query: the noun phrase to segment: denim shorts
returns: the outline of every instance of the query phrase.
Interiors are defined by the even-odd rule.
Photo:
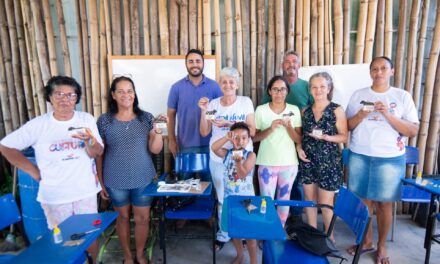
[[[401,180],[405,174],[405,155],[389,158],[373,157],[355,153],[350,151],[349,164],[348,163],[349,173],[349,189],[355,193],[360,197],[365,199],[382,202],[391,202],[400,200],[401,192]]]
[[[142,195],[142,193],[146,187],[142,187],[134,189],[119,189],[108,187],[106,187],[107,191],[108,192],[114,207],[122,207],[130,204],[134,206],[141,207],[150,206],[152,202],[153,198],[154,197]]]

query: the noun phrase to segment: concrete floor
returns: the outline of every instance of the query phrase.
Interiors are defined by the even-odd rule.
[[[394,242],[388,242],[388,250],[391,263],[397,263],[402,264],[423,263],[425,254],[423,243],[425,229],[410,219],[410,215],[399,215],[397,219],[396,233]],[[167,240],[167,264],[176,264],[212,263],[212,254],[210,240],[204,239],[194,239],[188,240],[172,238]],[[338,220],[335,226],[335,233],[336,245],[340,249],[342,254],[350,261],[345,263],[351,263],[352,259],[345,251],[354,241],[354,237],[342,221]],[[216,257],[217,263],[230,263],[235,256],[235,250],[231,242],[226,244],[222,250],[218,252]],[[122,263],[123,256],[121,252],[106,252],[103,257],[103,263]],[[196,233],[206,233],[210,231],[206,223],[200,222],[194,222],[184,228]],[[433,243],[430,263],[440,263],[440,245]],[[163,263],[162,256],[162,252],[156,244],[153,254],[153,262],[157,264]],[[375,259],[375,252],[363,254],[359,263],[374,263]],[[119,249],[118,239],[115,239],[108,244],[108,250]],[[374,223],[374,241],[377,241],[377,228],[375,220]],[[333,263],[340,263],[336,259],[328,258]],[[258,249],[258,257],[261,261],[261,251]],[[244,263],[249,263],[247,255]],[[440,229],[437,227],[437,233],[440,233]]]

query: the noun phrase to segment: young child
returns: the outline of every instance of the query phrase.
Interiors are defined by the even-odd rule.
[[[224,174],[224,198],[230,195],[255,195],[253,185],[253,170],[256,160],[256,156],[254,152],[245,150],[250,137],[250,132],[248,126],[243,122],[239,122],[232,125],[227,135],[214,142],[211,147],[214,153],[220,157],[224,158],[225,171]],[[240,239],[233,239],[234,248],[235,247],[238,254],[232,263],[235,264],[240,264],[243,260],[243,245]],[[256,244],[256,240],[247,240],[247,245],[251,264],[257,264]],[[225,148],[226,143],[231,142],[233,146],[232,149]]]

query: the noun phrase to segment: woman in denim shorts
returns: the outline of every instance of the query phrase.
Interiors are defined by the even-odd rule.
[[[124,255],[124,263],[148,263],[144,253],[144,248],[148,237],[149,229],[150,207],[153,198],[142,194],[147,185],[151,182],[156,173],[150,153],[159,154],[163,146],[162,131],[153,122],[153,115],[138,108],[138,101],[133,81],[127,77],[117,77],[111,84],[108,108],[109,112],[101,115],[98,121],[98,128],[105,145],[105,152],[97,161],[98,175],[103,189],[101,193],[102,198],[106,199],[110,198],[115,209],[119,214],[117,219],[116,228]],[[132,208],[135,222],[135,232],[136,255],[134,260],[130,249],[130,212]],[[166,120],[166,117],[161,117],[160,120]]]
[[[392,61],[386,57],[375,57],[370,65],[370,75],[373,82],[372,86],[357,90],[352,96],[346,110],[349,130],[351,130],[349,168],[349,189],[362,198],[367,205],[371,215],[375,206],[378,226],[378,237],[376,263],[390,263],[385,244],[392,220],[392,203],[400,199],[401,178],[405,175],[405,142],[407,137],[412,137],[417,134],[419,121],[416,108],[410,94],[404,90],[390,86],[390,79],[394,72]],[[372,239],[372,225],[371,222],[361,251],[365,252],[374,250],[374,245]],[[348,251],[354,255],[355,248],[351,247]]]

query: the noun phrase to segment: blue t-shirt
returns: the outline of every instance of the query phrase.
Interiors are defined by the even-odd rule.
[[[104,186],[119,189],[133,189],[147,186],[152,180],[156,173],[148,146],[149,133],[153,127],[153,115],[147,112],[143,112],[140,116],[128,121],[120,121],[114,118],[110,113],[106,113],[100,116],[97,123],[99,132],[105,144],[105,148],[103,164],[103,174]]]
[[[206,97],[210,100],[217,98],[223,95],[218,84],[214,80],[210,79],[203,75],[202,81],[196,87],[187,76],[175,83],[171,88],[168,98],[168,108],[175,109],[177,112],[178,127],[177,138],[178,145],[185,148],[190,147],[201,147],[208,146],[210,135],[203,137],[199,134],[200,128],[200,119],[201,111],[198,105],[199,98]]]

